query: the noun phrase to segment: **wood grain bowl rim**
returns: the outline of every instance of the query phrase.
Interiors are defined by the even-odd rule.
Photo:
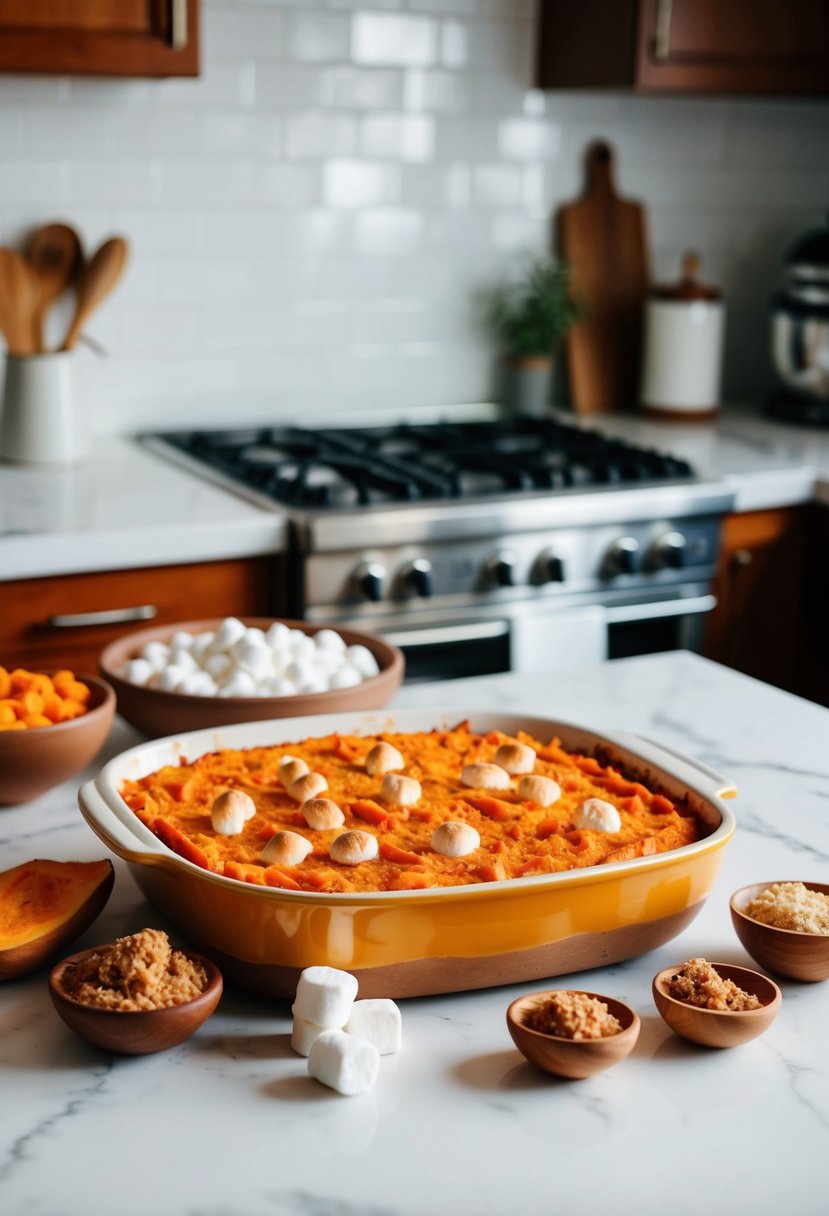
[[[246,627],[266,629],[273,624],[280,623],[312,636],[324,629],[331,629],[345,638],[352,638],[348,645],[360,644],[366,646],[378,661],[381,671],[358,684],[345,689],[331,689],[316,693],[299,693],[282,696],[248,696],[220,698],[214,695],[198,695],[167,691],[133,683],[119,674],[110,656],[115,652],[120,663],[135,657],[138,648],[150,641],[166,640],[178,631],[193,632],[192,626],[201,626],[201,633],[218,626],[224,618],[208,618],[191,620],[132,631],[109,643],[99,654],[99,665],[104,676],[116,689],[120,686],[135,694],[158,700],[173,698],[172,703],[190,708],[216,704],[227,705],[229,710],[240,705],[255,704],[265,707],[270,704],[287,705],[300,699],[341,697],[346,698],[359,690],[374,688],[378,682],[393,682],[402,679],[405,667],[405,657],[400,649],[379,635],[337,626],[323,622],[310,622],[279,617],[268,618],[243,616],[238,618]]]
[[[110,942],[94,946],[67,956],[52,966],[47,980],[52,997],[67,1007],[91,1015],[108,1015],[123,1020],[126,1027],[127,1020],[139,1018],[143,1020],[160,1015],[169,1015],[179,1014],[183,1011],[196,1012],[204,1005],[213,1006],[205,1011],[204,1021],[221,998],[223,988],[223,977],[220,969],[210,958],[198,952],[181,947],[173,947],[192,961],[202,964],[208,977],[207,987],[195,997],[177,1004],[154,1009],[122,1010],[102,1008],[79,1001],[65,992],[61,982],[66,968],[82,961],[91,955],[107,949],[114,944]]]
[[[510,1003],[506,1011],[507,1022],[521,1033],[541,1041],[553,1042],[570,1048],[588,1051],[609,1043],[627,1046],[629,1040],[629,1051],[636,1044],[641,1028],[641,1021],[637,1012],[633,1007],[618,998],[577,988],[565,987],[538,991],[517,998]],[[606,1004],[610,1013],[617,1017],[620,1022],[624,1019],[621,1030],[615,1034],[595,1039],[575,1039],[538,1030],[527,1025],[518,1015],[531,1006],[536,1007],[548,998],[557,993],[568,993],[586,996],[600,1001]]]
[[[761,972],[735,964],[729,964],[710,961],[709,965],[715,969],[722,978],[729,979],[743,988],[740,977],[748,977],[752,987],[744,990],[751,992],[761,1000],[761,1008],[750,1010],[715,1010],[697,1006],[674,997],[667,991],[666,982],[687,965],[687,961],[664,968],[652,978],[652,991],[655,999],[657,994],[673,1008],[715,1019],[736,1019],[758,1020],[778,1011],[782,1000],[782,993],[775,981]],[[769,999],[764,999],[764,991]]]
[[[83,673],[73,673],[77,680],[87,685],[94,694],[100,694],[100,700],[83,714],[68,720],[52,724],[48,727],[33,728],[25,731],[0,731],[0,749],[4,748],[6,739],[18,740],[17,746],[26,746],[25,739],[62,737],[72,731],[78,731],[105,716],[114,716],[116,705],[116,691],[107,679],[100,676]],[[35,673],[51,676],[59,669],[55,668]]]
[[[808,889],[829,895],[829,884],[809,880],[795,879],[785,880],[779,879],[774,881],[748,884],[737,889],[730,897],[729,904],[733,915],[739,917],[742,923],[756,933],[766,932],[777,937],[782,942],[789,941],[793,944],[811,942],[823,944],[829,942],[829,934],[820,934],[774,926],[749,916],[744,909],[745,905],[762,892],[772,886],[778,884],[799,882]]]

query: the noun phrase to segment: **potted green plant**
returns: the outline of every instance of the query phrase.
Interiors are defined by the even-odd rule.
[[[537,256],[524,261],[513,278],[492,288],[484,294],[483,302],[486,321],[499,346],[504,368],[504,404],[515,414],[542,417],[549,405],[554,355],[570,326],[583,314],[582,306],[572,293],[569,268],[553,258]]]

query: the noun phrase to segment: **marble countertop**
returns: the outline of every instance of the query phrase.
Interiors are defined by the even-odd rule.
[[[104,436],[94,439],[90,460],[76,467],[40,469],[0,465],[0,580],[254,556],[283,550],[287,524],[277,508],[267,511],[152,453],[125,437]],[[735,510],[742,511],[817,501],[829,504],[829,430],[785,425],[761,417],[757,407],[730,407],[714,422],[689,424],[647,420],[635,415],[608,415],[577,419],[569,413],[559,417],[687,458],[702,478],[720,481],[735,494]]]
[[[512,1048],[504,1012],[514,997],[551,985],[543,981],[465,994],[402,1001],[404,1050],[382,1059],[377,1086],[362,1097],[343,1098],[308,1078],[305,1063],[288,1048],[289,1008],[227,991],[215,1015],[184,1045],[160,1055],[131,1059],[102,1055],[73,1036],[49,1005],[45,972],[0,988],[0,1205],[7,1216],[183,1216],[443,1216],[504,1216],[516,1212],[697,1216],[742,1210],[765,1216],[788,1210],[807,1216],[825,1212],[829,1110],[828,985],[781,981],[784,998],[779,1018],[763,1037],[735,1050],[708,1051],[673,1037],[651,1003],[650,980],[659,969],[694,956],[751,966],[730,925],[728,895],[746,882],[785,879],[825,880],[829,858],[829,712],[693,656],[681,653],[626,660],[556,677],[509,675],[403,688],[394,705],[490,706],[645,733],[722,771],[739,785],[738,826],[711,894],[697,919],[677,939],[644,957],[553,982],[612,995],[635,1005],[642,1019],[641,1038],[629,1059],[591,1080],[564,1083],[537,1072]],[[0,811],[0,851],[4,869],[34,856],[91,861],[104,851],[76,810],[74,780],[27,806]],[[145,902],[125,867],[116,860],[116,887],[108,907],[77,948],[163,922]],[[99,763],[136,741],[135,733],[118,721]]]

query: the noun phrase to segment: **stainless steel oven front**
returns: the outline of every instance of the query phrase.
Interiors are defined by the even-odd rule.
[[[291,583],[296,599],[290,607],[305,618],[380,633],[404,649],[409,681],[514,671],[562,670],[597,661],[675,649],[700,649],[705,615],[716,605],[711,589],[726,501],[721,491],[698,485],[678,498],[665,489],[656,497],[623,493],[596,496],[586,517],[584,500],[569,520],[560,502],[555,517],[545,516],[550,506],[537,501],[535,512],[486,528],[470,514],[467,523],[453,511],[443,528],[436,516],[416,534],[410,514],[408,538],[384,516],[363,515],[360,526],[320,525],[306,534],[310,543],[297,545]]]

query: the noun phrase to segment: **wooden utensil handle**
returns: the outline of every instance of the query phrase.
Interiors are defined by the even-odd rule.
[[[614,154],[611,145],[604,141],[596,141],[588,147],[586,159],[586,172],[589,194],[595,194],[599,193],[611,195],[615,194],[615,184],[614,177],[615,171]]]

